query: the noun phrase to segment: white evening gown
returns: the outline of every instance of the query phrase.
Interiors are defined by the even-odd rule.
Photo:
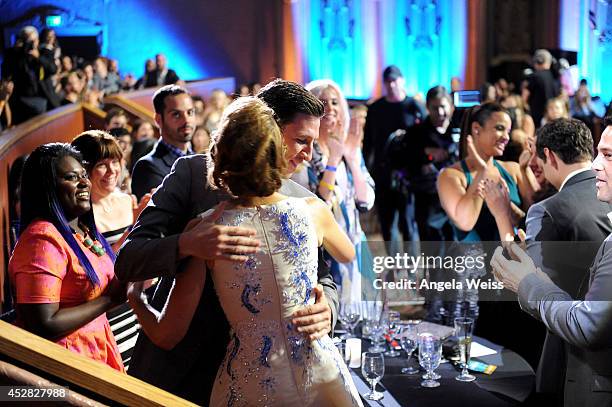
[[[211,276],[222,307],[231,326],[230,339],[224,360],[219,369],[211,397],[211,406],[363,406],[347,368],[329,336],[311,342],[293,328],[290,317],[296,309],[315,301],[311,291],[317,283],[317,240],[315,228],[305,200],[301,198],[288,198],[274,204],[250,208],[237,208],[224,211],[216,223],[225,225],[253,227],[257,232],[257,237],[262,243],[261,250],[243,264],[216,260]]]

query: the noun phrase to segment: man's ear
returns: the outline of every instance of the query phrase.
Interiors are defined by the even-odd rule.
[[[162,115],[158,113],[156,113],[155,116],[155,121],[159,129],[161,130],[163,122]]]
[[[559,167],[559,159],[555,152],[550,150],[546,147],[544,149],[544,153],[547,161],[553,168],[558,169]]]

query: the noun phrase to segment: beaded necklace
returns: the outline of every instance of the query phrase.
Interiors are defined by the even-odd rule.
[[[103,256],[106,252],[104,248],[98,240],[94,237],[92,235],[89,229],[85,224],[79,223],[79,226],[84,233],[84,235],[81,234],[72,229],[72,231],[77,239],[88,249],[99,257]]]

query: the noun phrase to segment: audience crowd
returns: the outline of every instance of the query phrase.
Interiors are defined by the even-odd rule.
[[[582,173],[587,199],[598,215],[592,221],[596,236],[554,234],[554,239],[596,240],[600,244],[612,229],[606,218],[610,204],[599,202],[589,164],[602,132],[610,133],[612,124],[602,103],[591,96],[586,79],[570,92],[550,52],[538,49],[533,56],[533,69],[517,87],[503,78],[480,87],[481,102],[472,107],[454,106],[455,94],[462,92],[460,78],[453,78],[449,91],[441,84],[428,90],[425,97],[406,95],[403,73],[395,66],[388,66],[382,74],[385,95],[369,104],[348,102],[337,83],[321,78],[304,86],[313,98],[311,110],[283,111],[285,102],[274,95],[275,86],[293,92],[287,81],[277,80],[261,88],[260,84],[240,85],[235,96],[255,95],[272,108],[281,131],[289,177],[327,205],[340,228],[346,233],[357,255],[343,262],[321,250],[319,255],[331,263],[330,278],[337,285],[341,305],[362,300],[362,283],[373,276],[363,260],[370,255],[365,237],[381,233],[388,254],[414,250],[420,242],[512,241],[526,236],[530,254],[550,219],[554,196],[567,195],[576,174]],[[46,144],[11,168],[11,228],[14,250],[8,266],[18,324],[69,349],[124,371],[124,365],[105,312],[126,301],[127,281],[153,279],[163,274],[125,274],[120,283],[112,269],[116,254],[133,229],[138,235],[139,218],[168,197],[170,187],[185,195],[190,188],[205,188],[205,170],[183,184],[167,181],[191,155],[203,154],[209,162],[215,158],[215,144],[232,98],[218,89],[207,99],[188,93],[162,53],[147,61],[141,78],[120,74],[118,61],[101,56],[88,63],[63,54],[53,30],[24,27],[3,60],[0,93],[0,129],[7,128],[61,105],[83,102],[103,107],[104,95],[158,86],[153,98],[158,133],[150,122],[132,121],[123,109],[107,110],[104,128],[77,134],[71,144]],[[426,305],[426,319],[443,324],[452,323],[453,317],[467,314],[479,318],[481,334],[522,354],[536,369],[545,334],[544,325],[524,316],[519,306],[489,309],[469,295],[462,302],[434,301]],[[181,232],[199,227],[192,222],[175,231],[177,213],[155,218],[163,240],[171,230],[178,239],[165,246],[177,260],[186,256]],[[528,344],[496,330],[501,315],[507,323],[523,324],[536,332]],[[535,261],[553,280],[577,301],[585,298],[578,280],[569,282]],[[130,288],[131,300],[141,314],[148,305],[143,285]],[[346,309],[336,310],[330,293],[323,306],[331,325]],[[580,267],[586,268],[596,253],[593,249],[581,254]],[[548,324],[546,352],[552,339],[564,344]],[[564,389],[539,387],[557,399]],[[209,294],[205,291],[189,305],[193,308]],[[379,227],[364,222],[376,216]],[[423,246],[422,251],[433,255],[431,246]],[[187,390],[183,395],[200,400]],[[372,217],[361,216],[374,208]]]

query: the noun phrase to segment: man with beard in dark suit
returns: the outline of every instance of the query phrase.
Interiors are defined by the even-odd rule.
[[[169,174],[174,162],[180,157],[193,154],[190,143],[195,129],[195,111],[190,94],[185,88],[174,85],[167,85],[157,90],[153,97],[153,101],[155,112],[155,119],[160,131],[161,137],[150,153],[140,158],[134,166],[132,174],[132,191],[139,201],[147,193],[160,185],[165,176]]]

